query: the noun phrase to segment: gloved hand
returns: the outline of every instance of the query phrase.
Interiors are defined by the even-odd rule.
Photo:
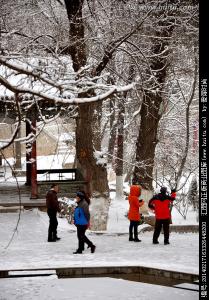
[[[171,193],[176,193],[176,189],[174,187],[172,190],[171,188]]]

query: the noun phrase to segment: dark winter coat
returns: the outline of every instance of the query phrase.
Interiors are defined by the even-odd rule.
[[[48,191],[46,195],[46,204],[47,210],[53,211],[56,212],[60,212],[60,208],[58,200],[56,191],[55,191],[52,189]]]
[[[170,219],[171,217],[171,207],[172,203],[175,199],[175,193],[172,193],[171,196],[170,196],[166,194],[160,193],[158,194],[153,196],[150,200],[148,204],[148,207],[153,210],[154,210],[156,219]]]
[[[75,208],[74,215],[74,224],[77,225],[87,225],[89,223],[90,219],[89,205],[88,204],[85,200],[86,199],[83,199],[78,202],[78,206]]]
[[[139,209],[144,203],[144,201],[143,200],[139,201],[139,197],[141,194],[141,190],[140,186],[136,185],[132,185],[130,188],[130,193],[128,198],[130,207],[129,208],[128,216],[129,220],[134,221],[139,221],[140,219],[140,214]]]

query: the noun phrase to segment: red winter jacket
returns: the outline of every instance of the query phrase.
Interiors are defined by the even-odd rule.
[[[148,207],[154,210],[156,219],[170,219],[171,217],[171,212],[170,210],[172,202],[175,200],[175,193],[172,193],[171,196],[170,196],[166,194],[159,193],[159,194],[153,196],[152,200],[151,198],[148,204]]]
[[[128,216],[129,220],[134,221],[139,221],[140,219],[140,214],[139,209],[144,203],[144,201],[142,199],[139,203],[139,197],[141,194],[141,190],[140,186],[136,185],[132,185],[130,188],[130,194],[128,198],[130,207],[129,208]]]

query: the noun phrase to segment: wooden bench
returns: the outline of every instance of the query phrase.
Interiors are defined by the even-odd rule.
[[[61,181],[62,180],[66,180],[75,181],[80,179],[80,175],[81,175],[78,169],[39,169],[41,170],[37,170],[37,175],[44,175],[46,181],[51,181],[50,175],[52,174],[56,174],[58,175],[58,179],[54,179],[57,181],[57,180]],[[65,174],[69,174],[69,176],[65,178],[64,175]]]

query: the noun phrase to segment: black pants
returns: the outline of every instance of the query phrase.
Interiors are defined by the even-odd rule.
[[[53,210],[49,209],[48,208],[47,213],[49,217],[49,221],[48,236],[48,240],[54,240],[57,236],[57,228],[58,224],[57,217],[57,212]]]
[[[129,231],[129,239],[133,239],[133,231],[134,233],[134,239],[138,239],[138,229],[139,221],[134,221],[130,220]]]
[[[157,242],[162,228],[163,226],[164,238],[164,242],[168,242],[169,240],[169,231],[170,219],[156,219],[154,232],[153,237],[153,242]]]
[[[86,225],[77,225],[77,231],[78,243],[78,247],[77,251],[80,252],[82,252],[84,249],[84,245],[85,243],[90,247],[94,244],[87,238],[85,234],[87,227]]]

